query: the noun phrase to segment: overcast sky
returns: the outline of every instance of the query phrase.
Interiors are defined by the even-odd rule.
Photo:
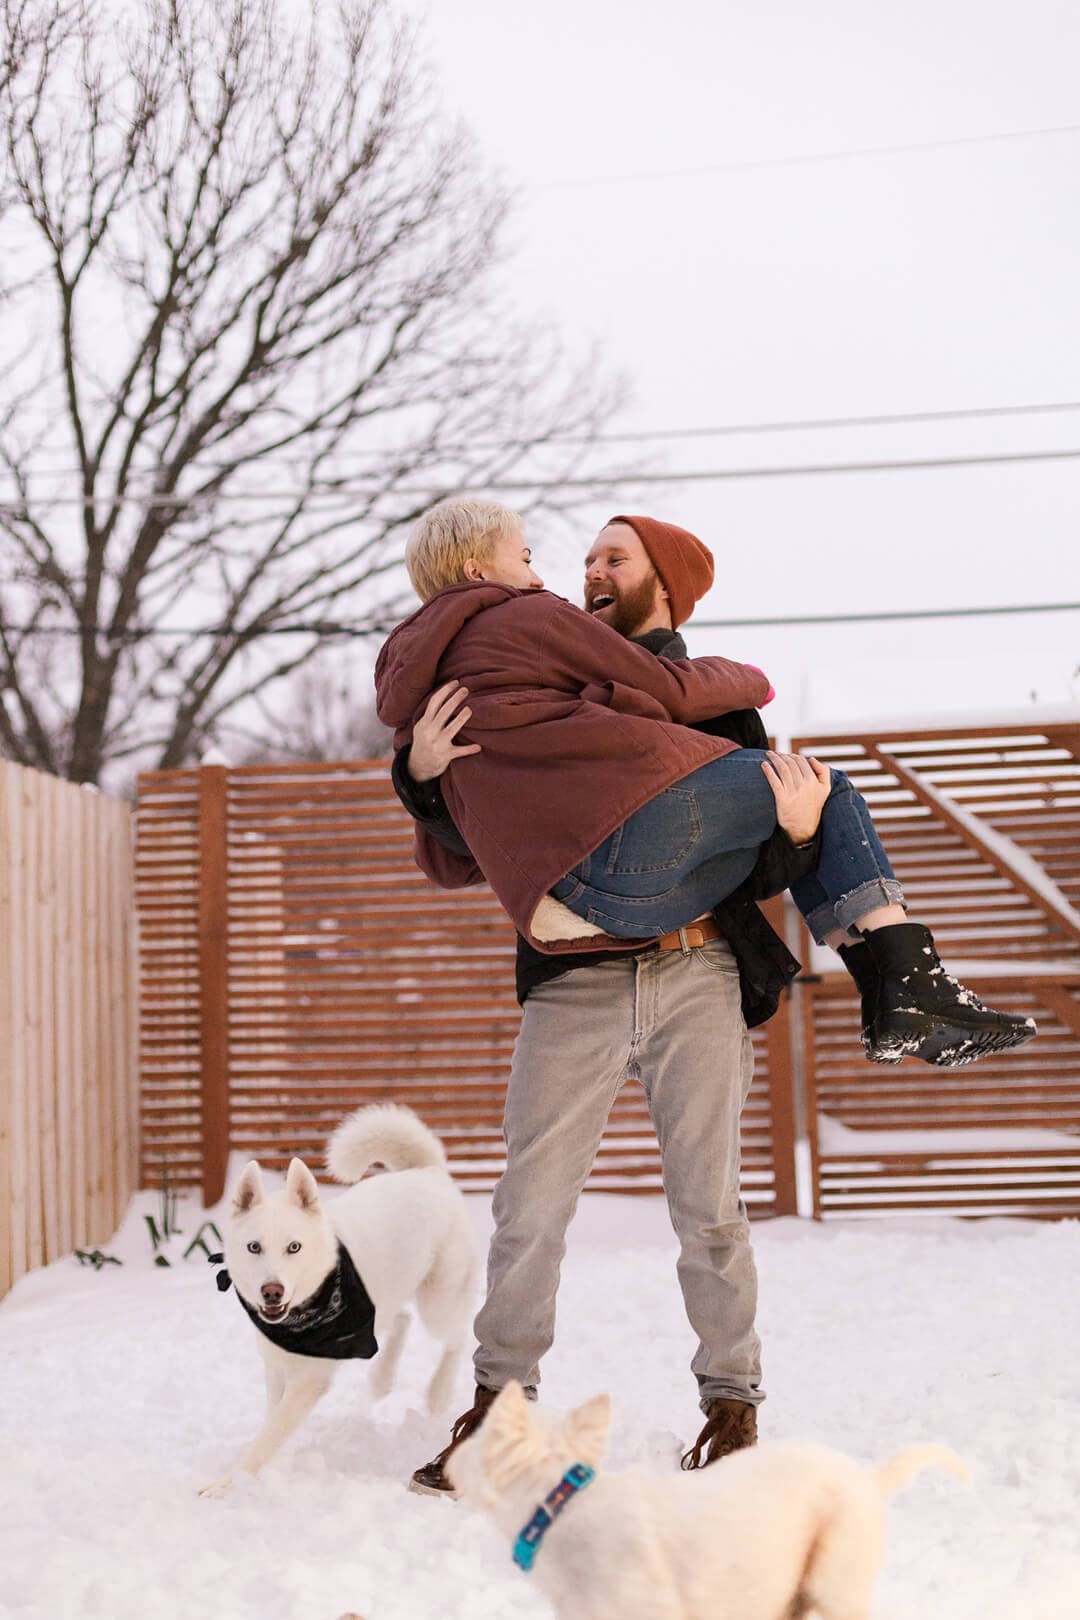
[[[448,110],[466,117],[486,158],[515,189],[513,287],[522,310],[546,313],[578,347],[596,341],[634,390],[618,428],[651,430],[1080,400],[1080,131],[978,143],[969,138],[1080,125],[1080,9],[1062,0],[818,0],[814,6],[693,0],[555,0],[529,8],[486,0],[429,0],[421,32]],[[717,555],[719,583],[698,610],[699,619],[1080,600],[1080,459],[997,467],[708,482],[653,487],[638,507],[697,531]],[[944,711],[997,711],[1080,705],[1080,613],[849,628],[703,630],[689,638],[692,652],[720,651],[766,666],[780,691],[772,720],[785,732],[889,715],[933,720]],[[654,465],[692,471],[1080,447],[1080,412],[965,423],[706,437],[646,447]],[[537,562],[551,587],[578,598],[580,575],[535,532]],[[872,148],[959,141],[927,151],[838,157]],[[607,512],[597,507],[583,525],[582,552]]]

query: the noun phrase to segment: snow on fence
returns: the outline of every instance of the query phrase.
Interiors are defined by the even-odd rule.
[[[79,1248],[92,1249],[111,1236],[137,1184],[138,1148],[137,984],[132,858],[132,819],[128,805],[19,765],[0,763],[0,1295],[25,1272]]]

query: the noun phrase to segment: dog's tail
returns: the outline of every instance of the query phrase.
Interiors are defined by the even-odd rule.
[[[949,1448],[936,1444],[923,1444],[905,1448],[876,1469],[878,1482],[883,1494],[889,1495],[898,1490],[919,1472],[928,1467],[940,1467],[964,1482],[970,1482],[969,1472],[962,1460]]]
[[[347,1184],[358,1182],[373,1165],[380,1164],[393,1171],[428,1167],[446,1169],[446,1157],[441,1142],[410,1108],[395,1103],[362,1107],[344,1120],[327,1143],[326,1165],[335,1180]]]

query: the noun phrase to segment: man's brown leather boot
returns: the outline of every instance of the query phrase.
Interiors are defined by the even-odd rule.
[[[706,1421],[693,1447],[682,1456],[681,1466],[684,1471],[706,1467],[728,1455],[757,1443],[756,1407],[752,1404],[733,1399],[718,1398],[710,1403],[706,1410]]]
[[[461,1415],[453,1424],[450,1443],[430,1462],[412,1474],[409,1489],[417,1493],[454,1497],[454,1489],[445,1471],[445,1464],[456,1448],[478,1429],[499,1392],[477,1385],[473,1406]]]

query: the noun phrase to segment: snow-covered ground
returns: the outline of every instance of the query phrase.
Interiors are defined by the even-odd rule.
[[[550,1612],[487,1522],[458,1505],[406,1493],[408,1473],[443,1445],[447,1422],[423,1416],[417,1400],[432,1354],[419,1328],[405,1355],[400,1390],[372,1412],[362,1366],[344,1365],[329,1396],[267,1472],[222,1501],[198,1499],[196,1486],[218,1476],[260,1420],[263,1380],[252,1327],[201,1257],[155,1270],[143,1218],[158,1202],[143,1194],[108,1250],[126,1262],[95,1273],[68,1260],[22,1280],[0,1309],[0,1613],[23,1620],[332,1620],[349,1608],[371,1620],[542,1620]],[[788,1220],[756,1226],[768,1400],[761,1414],[763,1438],[817,1438],[871,1461],[924,1437],[951,1443],[970,1463],[973,1487],[926,1473],[892,1502],[889,1553],[878,1591],[877,1620],[1075,1620],[1080,1610],[1080,1224],[933,1220],[827,1225]],[[688,1363],[692,1347],[674,1277],[674,1245],[662,1204],[651,1198],[586,1197],[564,1267],[558,1344],[545,1365],[544,1400],[562,1407],[605,1387],[616,1398],[613,1464],[669,1469],[699,1423]],[[488,1200],[470,1199],[481,1239],[489,1223]],[[182,1205],[180,1223],[190,1237],[200,1216]],[[472,1392],[463,1370],[454,1413]]]

